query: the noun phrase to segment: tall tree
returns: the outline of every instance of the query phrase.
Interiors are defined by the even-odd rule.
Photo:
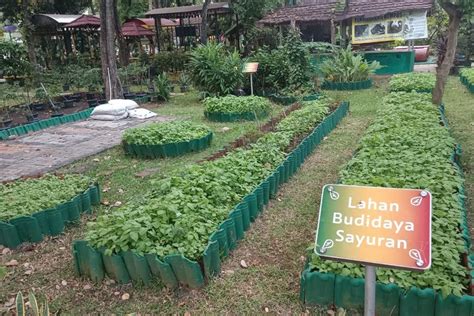
[[[441,7],[445,10],[449,17],[449,24],[447,34],[446,52],[445,55],[440,57],[439,64],[437,71],[435,88],[433,92],[433,104],[441,104],[450,70],[452,68],[457,46],[459,29],[462,18],[467,16],[470,19],[474,18],[474,0],[438,0]]]
[[[117,17],[117,4],[116,0],[101,0],[100,7],[101,24],[100,39],[102,74],[107,99],[121,98],[123,97],[122,88],[118,77],[116,52],[115,45],[117,25],[118,18]]]
[[[207,44],[208,38],[208,7],[211,1],[212,0],[205,0],[203,4],[202,12],[201,15],[202,19],[201,24],[200,40],[203,45]]]

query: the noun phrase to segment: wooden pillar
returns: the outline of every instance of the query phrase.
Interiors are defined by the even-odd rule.
[[[161,18],[154,17],[155,23],[156,41],[156,46],[158,50],[158,52],[161,51],[160,41],[159,36],[160,38],[161,21]]]
[[[348,43],[347,28],[347,22],[346,20],[342,20],[340,23],[341,27],[341,35],[342,41],[341,45],[344,47],[347,47]]]
[[[330,24],[331,22],[331,27],[330,25],[331,31],[331,44],[335,45],[336,43],[336,28],[334,19],[331,19]]]

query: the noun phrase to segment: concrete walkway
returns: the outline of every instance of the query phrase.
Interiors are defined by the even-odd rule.
[[[62,125],[33,133],[10,140],[0,141],[0,181],[13,180],[23,176],[30,176],[48,172],[83,158],[96,154],[120,144],[122,133],[128,128],[149,123],[167,121],[172,118],[158,116],[147,120],[129,119],[118,121],[101,121],[89,120]]]

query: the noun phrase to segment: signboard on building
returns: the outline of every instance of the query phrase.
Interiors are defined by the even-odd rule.
[[[381,42],[399,40],[408,40],[426,38],[428,37],[427,16],[427,11],[422,11],[420,12],[413,12],[392,16],[387,18],[365,19],[353,19],[352,28],[352,44],[358,44],[374,43]]]
[[[415,270],[424,270],[429,269],[431,262],[431,195],[427,190],[383,188],[341,185],[327,185],[323,188],[316,239],[315,252],[321,257],[331,259],[361,263],[368,265],[382,266]]]

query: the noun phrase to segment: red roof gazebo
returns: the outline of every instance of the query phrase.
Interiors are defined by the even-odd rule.
[[[70,23],[63,26],[63,28],[89,28],[91,29],[96,28],[100,28],[100,18],[96,16],[90,15],[81,15],[80,17]]]

